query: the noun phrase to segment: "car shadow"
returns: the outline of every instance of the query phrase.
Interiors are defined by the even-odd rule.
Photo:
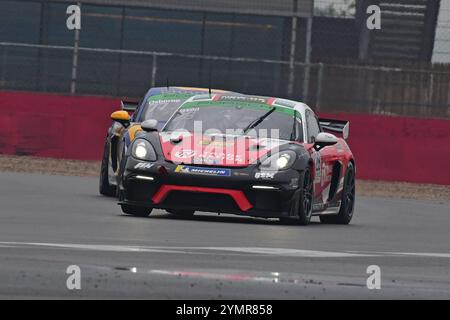
[[[122,217],[128,217],[142,219],[169,220],[193,221],[200,222],[211,222],[230,223],[241,224],[264,225],[271,225],[290,226],[301,227],[301,226],[291,223],[282,222],[275,218],[268,219],[255,217],[235,216],[227,214],[209,214],[200,212],[191,217],[183,217],[168,213],[164,213],[156,215],[151,215],[148,217],[140,217],[129,215],[123,214]],[[316,221],[311,221],[310,225],[320,225],[320,222]]]

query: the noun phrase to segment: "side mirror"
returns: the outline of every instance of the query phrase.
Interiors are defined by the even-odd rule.
[[[130,122],[130,117],[128,113],[128,112],[122,110],[120,111],[116,111],[111,114],[111,119],[122,124],[124,127],[128,127]]]
[[[158,131],[157,127],[158,125],[158,121],[154,119],[148,119],[150,120],[145,120],[145,121],[141,123],[141,127],[144,131],[149,132]]]
[[[122,110],[129,112],[135,112],[139,105],[139,101],[127,100],[122,100],[121,102],[121,106]]]
[[[324,132],[320,132],[316,137],[315,139],[314,148],[318,151],[323,148],[327,146],[333,145],[337,143],[338,141],[337,137],[335,135],[328,133]]]

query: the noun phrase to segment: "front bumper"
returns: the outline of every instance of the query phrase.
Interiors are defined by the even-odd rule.
[[[298,184],[299,172],[294,170],[277,171],[272,178],[271,174],[261,174],[256,165],[243,168],[226,168],[227,176],[192,173],[184,173],[177,169],[177,165],[166,161],[148,162],[138,161],[132,157],[128,157],[120,187],[119,198],[119,204],[124,204],[164,209],[185,209],[199,211],[226,213],[263,217],[288,217],[292,212],[291,208],[299,193]],[[190,165],[187,167],[206,168],[211,167]]]

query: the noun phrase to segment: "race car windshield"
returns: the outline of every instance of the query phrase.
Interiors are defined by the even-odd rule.
[[[191,105],[187,107],[184,106],[174,114],[173,118],[166,124],[164,131],[168,131],[185,130],[193,133],[195,128],[197,131],[200,122],[202,133],[206,131],[212,132],[215,131],[225,134],[230,131],[236,134],[244,134],[252,136],[260,136],[264,135],[269,138],[276,138],[286,140],[292,140],[293,122],[293,112],[285,112],[280,108],[276,108],[275,112],[268,113],[269,108],[244,107],[239,105],[215,105],[201,106]],[[263,120],[246,132],[243,131],[253,122],[264,115],[266,115]],[[300,137],[302,132],[301,125],[298,120],[296,130]],[[194,128],[195,121],[197,127]]]
[[[161,122],[166,122],[180,105],[193,95],[191,94],[165,94],[167,95],[162,95],[150,97],[147,102],[145,106],[141,117],[140,122],[150,119],[155,119]]]

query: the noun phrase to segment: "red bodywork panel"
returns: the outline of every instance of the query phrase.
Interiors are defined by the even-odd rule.
[[[252,208],[252,206],[248,200],[243,192],[239,190],[216,188],[199,187],[191,186],[167,185],[162,185],[152,198],[153,203],[158,204],[162,202],[171,191],[181,191],[192,192],[211,193],[230,195],[233,199],[242,211],[246,211]]]
[[[338,137],[338,143],[334,145],[325,147],[318,152],[313,148],[313,144],[309,143],[303,144],[310,154],[313,161],[312,169],[314,178],[314,194],[316,203],[325,203],[328,201],[328,197],[332,180],[333,168],[338,160],[341,164],[341,169],[337,192],[342,191],[343,183],[343,178],[345,176],[348,163],[353,157],[352,153],[344,139]]]
[[[191,164],[205,164],[218,166],[237,167],[245,167],[254,162],[266,154],[272,149],[286,142],[282,142],[275,140],[237,136],[232,138],[228,137],[226,138],[219,136],[211,137],[211,136],[187,134],[183,136],[174,135],[169,133],[159,135],[164,156],[166,160],[176,163]]]

